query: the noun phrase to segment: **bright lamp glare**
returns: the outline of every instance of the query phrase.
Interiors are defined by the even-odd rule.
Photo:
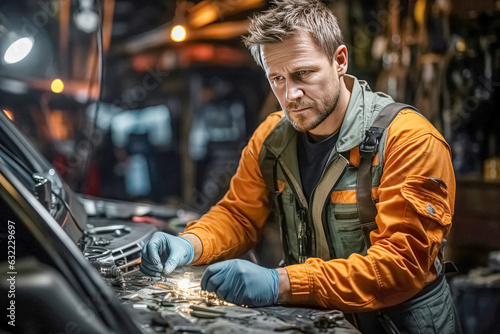
[[[185,279],[180,280],[177,284],[177,287],[181,290],[185,290],[189,288],[190,284],[189,280]]]
[[[4,60],[7,64],[11,64],[19,62],[27,56],[31,50],[33,46],[33,39],[26,37],[17,40],[9,46],[4,56]]]
[[[64,85],[61,79],[55,79],[51,84],[51,90],[55,93],[61,93],[64,89]]]
[[[174,27],[171,32],[171,36],[172,40],[177,41],[175,42],[180,42],[186,39],[186,30],[183,26],[179,25],[178,25]]]

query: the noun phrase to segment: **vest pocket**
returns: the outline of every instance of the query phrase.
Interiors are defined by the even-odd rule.
[[[328,210],[328,223],[332,240],[334,250],[337,258],[348,258],[353,253],[358,253],[366,256],[366,247],[359,219],[356,203],[330,203]]]

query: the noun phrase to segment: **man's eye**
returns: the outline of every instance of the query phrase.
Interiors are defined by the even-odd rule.
[[[284,81],[284,77],[280,76],[279,76],[272,78],[271,82],[274,87],[277,87],[277,85],[282,83]]]
[[[298,71],[297,73],[302,76],[303,75],[305,75],[309,73],[309,71],[307,70],[301,70],[303,71]]]

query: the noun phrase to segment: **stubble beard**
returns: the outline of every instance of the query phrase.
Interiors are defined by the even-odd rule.
[[[301,106],[300,102],[293,104],[289,104],[285,110],[285,114],[285,116],[296,130],[300,132],[307,132],[313,130],[329,117],[333,112],[337,106],[340,94],[340,90],[337,90],[332,96],[331,98],[322,103],[318,107],[319,113],[315,115],[313,119],[309,119],[309,117],[300,114],[296,115],[293,115],[293,120],[290,115],[286,110],[289,109],[299,109],[307,106]]]

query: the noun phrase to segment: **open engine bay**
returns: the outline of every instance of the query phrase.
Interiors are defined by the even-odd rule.
[[[279,306],[256,308],[249,308],[228,303],[217,298],[216,294],[201,290],[200,281],[206,266],[195,266],[177,269],[168,276],[154,277],[144,276],[139,269],[142,247],[159,228],[174,233],[180,231],[189,220],[196,219],[195,214],[182,211],[172,212],[165,208],[157,206],[123,203],[116,201],[103,201],[80,198],[87,215],[87,226],[79,243],[84,256],[113,289],[117,297],[125,308],[136,317],[145,333],[266,333],[360,333],[344,317],[340,311],[335,310],[329,311]],[[144,214],[142,221],[147,220],[150,224],[130,221],[134,218]],[[148,219],[151,215],[158,218]]]
[[[156,333],[251,333],[360,333],[344,317],[340,311],[334,310],[330,311],[279,306],[256,308],[249,308],[228,303],[217,298],[216,294],[201,290],[200,281],[206,266],[196,266],[177,269],[169,275],[156,278],[143,275],[139,270],[141,248],[148,239],[157,229],[154,225],[128,222],[124,220],[89,217],[86,229],[80,245],[86,258],[113,289],[122,304],[129,312],[134,314],[145,332]]]
[[[256,308],[249,308],[228,303],[221,300],[213,293],[209,293],[200,289],[200,282],[205,267],[178,268],[167,277],[155,278],[144,276],[138,272],[130,274],[122,274],[116,270],[106,271],[112,275],[106,279],[112,286],[125,307],[133,310],[144,329],[154,333],[267,333],[359,333],[344,317],[340,311],[329,311],[279,306]]]

